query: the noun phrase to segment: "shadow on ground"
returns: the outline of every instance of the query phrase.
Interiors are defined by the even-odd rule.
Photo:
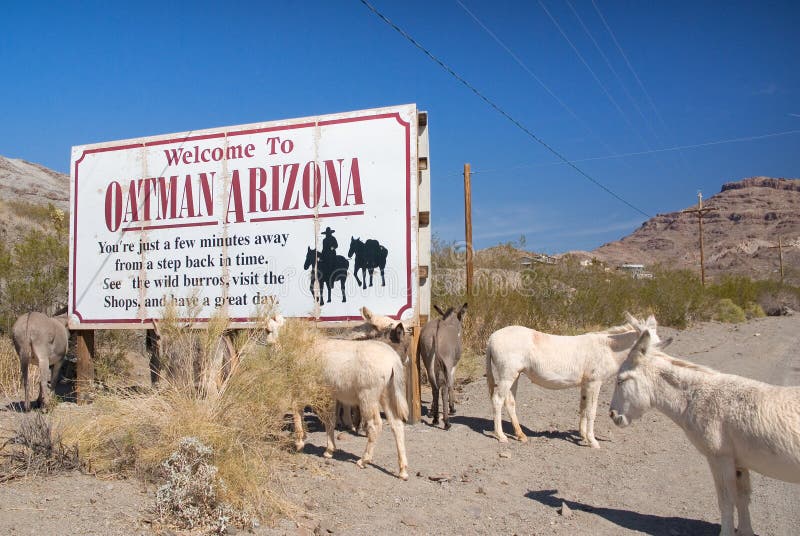
[[[466,426],[474,431],[487,436],[492,436],[494,429],[494,422],[488,419],[479,417],[471,417],[460,415],[450,417],[451,424],[460,424]],[[535,431],[531,430],[522,424],[521,426],[523,433],[529,438],[537,438],[558,439],[570,442],[580,446],[581,440],[578,430],[558,431]],[[510,428],[510,424],[504,422],[504,431],[509,437],[509,441],[514,441],[514,435]]]
[[[535,491],[531,489],[524,495],[528,498],[549,507],[558,508],[564,503],[572,510],[585,512],[599,516],[623,528],[655,536],[671,536],[677,533],[695,536],[715,536],[719,534],[720,526],[701,520],[697,520],[678,517],[665,517],[647,514],[643,514],[627,510],[592,506],[584,503],[562,499],[557,496],[558,491],[552,489]]]

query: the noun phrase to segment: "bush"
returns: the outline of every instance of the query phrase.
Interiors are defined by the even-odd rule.
[[[729,323],[739,323],[747,321],[744,311],[729,298],[723,298],[714,305],[712,318],[717,321]]]
[[[0,449],[0,483],[19,478],[40,475],[47,475],[79,468],[78,450],[76,446],[65,446],[60,433],[53,425],[50,417],[38,412],[24,415],[13,435]]]
[[[766,316],[765,312],[760,305],[754,302],[748,302],[744,308],[744,312],[747,319],[757,318],[761,318]]]
[[[28,311],[38,311],[49,314],[67,302],[68,258],[68,215],[50,205],[47,210],[49,225],[45,231],[33,228],[9,250],[4,243],[0,243],[0,331],[10,333],[11,327],[18,316]],[[27,208],[31,214],[40,216],[41,208],[32,205]]]

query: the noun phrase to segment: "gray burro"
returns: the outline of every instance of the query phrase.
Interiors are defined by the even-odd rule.
[[[40,391],[38,397],[39,408],[43,406],[49,399],[48,377],[50,380],[50,388],[55,388],[68,347],[69,333],[66,327],[66,316],[50,317],[38,312],[30,312],[22,315],[17,319],[13,327],[13,342],[17,353],[20,359],[20,365],[25,397],[24,402],[26,411],[30,411],[30,401],[28,383],[28,368],[32,361],[39,367],[40,383]],[[48,373],[52,366],[52,373]]]

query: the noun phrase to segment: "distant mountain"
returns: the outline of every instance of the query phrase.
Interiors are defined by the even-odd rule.
[[[0,201],[22,201],[37,205],[46,205],[50,203],[63,210],[67,210],[69,202],[69,176],[49,169],[43,166],[18,159],[11,159],[0,156]]]
[[[714,207],[703,219],[706,275],[713,277],[728,273],[747,275],[756,279],[778,278],[778,249],[769,249],[782,239],[784,264],[788,279],[795,283],[800,283],[800,179],[753,177],[724,184],[719,193],[704,201],[704,207]],[[697,216],[691,213],[673,212],[658,215],[643,223],[641,227],[628,236],[600,247],[593,252],[598,258],[611,264],[640,263],[647,265],[660,264],[675,268],[687,268],[699,271],[699,249]]]

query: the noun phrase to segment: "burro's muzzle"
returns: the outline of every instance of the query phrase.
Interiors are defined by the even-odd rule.
[[[626,416],[618,413],[615,409],[611,409],[609,415],[615,424],[620,427],[625,427],[630,424]]]

